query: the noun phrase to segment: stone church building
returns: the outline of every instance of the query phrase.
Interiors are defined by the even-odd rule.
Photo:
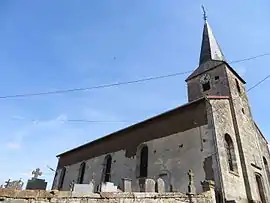
[[[59,160],[52,189],[69,190],[70,182],[81,183],[88,183],[93,180],[97,186],[103,182],[111,182],[120,187],[123,178],[128,178],[132,180],[132,191],[141,191],[140,184],[147,178],[155,179],[162,178],[166,184],[166,191],[171,192],[176,191],[187,192],[188,179],[186,175],[189,169],[193,169],[197,193],[202,192],[201,180],[214,180],[217,202],[222,202],[234,200],[238,202],[260,202],[265,203],[270,202],[270,176],[269,167],[270,159],[267,141],[253,119],[247,96],[244,79],[227,63],[207,21],[205,20],[198,68],[186,79],[188,92],[188,103],[171,110],[91,142],[58,155]]]

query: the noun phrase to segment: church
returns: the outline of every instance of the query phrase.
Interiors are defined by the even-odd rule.
[[[97,185],[106,182],[111,182],[120,188],[122,178],[132,179],[132,191],[141,191],[140,186],[146,178],[156,179],[161,177],[166,184],[166,192],[180,191],[186,194],[188,182],[187,173],[190,168],[194,174],[197,194],[202,192],[201,180],[214,180],[217,202],[260,202],[265,203],[270,202],[270,173],[269,168],[270,158],[267,140],[262,133],[253,119],[245,86],[245,81],[226,60],[209,24],[205,18],[198,67],[186,79],[188,95],[188,102],[181,106],[106,136],[58,155],[58,163],[52,188],[60,190],[69,190],[70,183],[74,181],[80,184],[94,181]]]

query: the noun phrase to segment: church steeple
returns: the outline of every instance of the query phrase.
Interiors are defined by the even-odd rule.
[[[219,63],[226,62],[223,54],[219,45],[207,20],[207,17],[205,11],[203,6],[203,13],[204,25],[202,38],[201,49],[200,53],[199,66],[186,80],[187,81],[205,72],[210,69],[215,65]],[[212,67],[208,64],[210,63],[213,65]]]
[[[200,65],[207,61],[212,60],[226,61],[223,54],[218,43],[214,36],[211,28],[208,22],[207,21],[206,17],[204,17],[205,23],[204,21],[204,26],[202,40],[200,57],[199,64]]]

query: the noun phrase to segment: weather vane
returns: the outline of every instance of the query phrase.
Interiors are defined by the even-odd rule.
[[[201,8],[202,6],[203,16],[204,21],[207,21],[207,16],[204,6],[202,4]]]

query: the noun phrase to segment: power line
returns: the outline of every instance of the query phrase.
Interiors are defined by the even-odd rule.
[[[42,92],[34,93],[30,93],[16,94],[12,95],[0,96],[0,99],[15,98],[31,97],[36,96],[48,95],[61,94],[74,92],[90,90],[97,89],[107,88],[117,86],[125,85],[143,82],[160,79],[166,78],[173,77],[186,74],[189,73],[190,73],[194,70],[189,70],[191,71],[179,72],[166,75],[157,76],[128,81],[124,82],[120,82],[108,84],[99,85],[90,87],[76,88],[69,89],[63,90],[59,90]],[[247,61],[266,56],[270,56],[270,53],[266,53],[251,57],[233,61],[229,62],[230,63],[232,64]]]
[[[260,85],[261,84],[266,80],[269,78],[270,78],[270,73],[269,75],[265,77],[265,78],[261,80],[257,83],[248,89],[247,92],[248,92],[253,89]]]
[[[73,92],[90,90],[97,89],[106,88],[116,86],[132,84],[142,82],[153,80],[160,79],[177,76],[185,74],[192,72],[193,71],[185,71],[187,72],[182,72],[165,75],[153,77],[151,77],[135,80],[123,82],[114,83],[101,85],[94,86],[90,87],[78,88],[62,90],[51,91],[35,93],[17,94],[14,95],[0,96],[0,99],[13,98],[18,98],[36,96],[46,95],[59,94]]]
[[[57,121],[62,122],[66,122],[83,123],[124,123],[137,122],[135,121],[120,121],[114,120],[116,121],[110,120],[95,120],[77,119],[57,119]],[[270,79],[270,74],[256,83],[248,89],[247,90],[246,92],[248,92],[257,87],[267,80],[269,77]],[[34,120],[33,119],[29,121],[36,122],[38,124],[39,122],[43,122],[44,121]],[[244,96],[243,92],[242,94],[231,100],[234,100],[240,97]],[[27,120],[24,118],[19,118],[17,119],[15,118],[12,119],[19,120]],[[212,113],[220,109],[222,108],[219,108],[212,111]],[[209,100],[206,96],[206,99],[209,103]]]
[[[238,63],[251,60],[262,57],[266,56],[270,56],[270,53],[265,53],[263,54],[262,54],[255,56],[247,58],[241,59],[242,60],[237,60],[229,62],[229,63],[233,64],[234,63]]]

